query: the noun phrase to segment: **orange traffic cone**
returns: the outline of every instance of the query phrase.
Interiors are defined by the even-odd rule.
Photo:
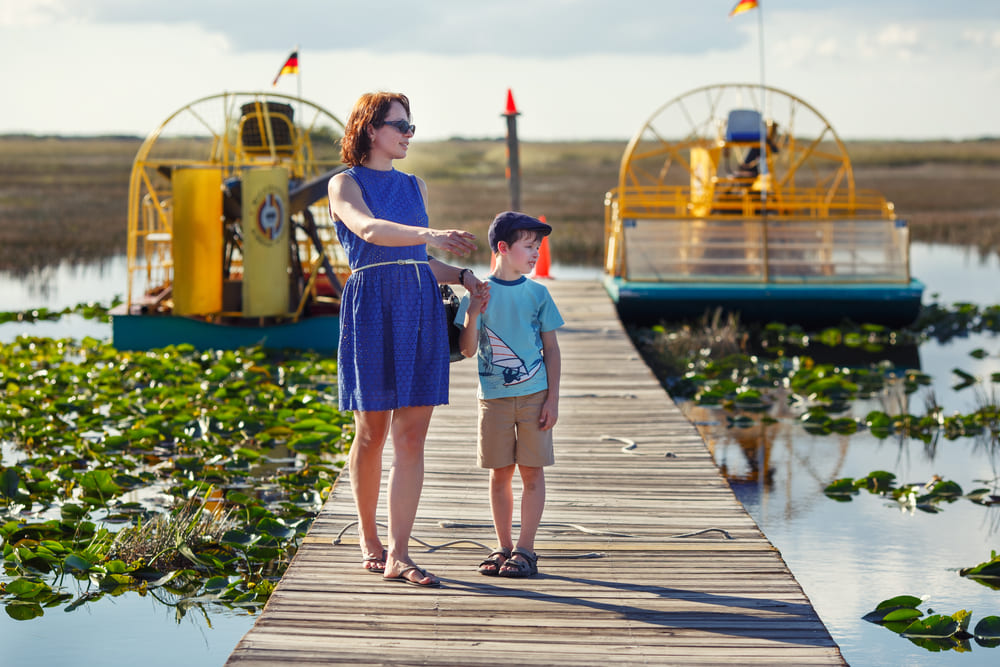
[[[530,277],[534,279],[539,278],[553,278],[549,274],[551,259],[547,235],[542,240],[539,250],[539,254],[538,259]],[[540,222],[546,222],[545,216],[539,216]]]

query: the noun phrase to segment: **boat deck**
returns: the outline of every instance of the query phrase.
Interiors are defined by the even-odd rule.
[[[840,651],[782,559],[731,492],[694,427],[685,420],[636,353],[599,282],[555,281],[547,283],[567,323],[559,334],[563,363],[559,422],[556,428],[556,465],[547,469],[547,505],[536,544],[541,575],[525,580],[481,576],[474,569],[493,543],[485,472],[475,467],[476,407],[476,365],[467,360],[452,365],[451,405],[436,410],[428,439],[425,484],[410,552],[417,562],[442,577],[442,589],[424,589],[383,580],[361,568],[350,483],[345,471],[257,622],[237,646],[226,664],[235,667],[262,665],[557,665],[749,664],[844,665]]]

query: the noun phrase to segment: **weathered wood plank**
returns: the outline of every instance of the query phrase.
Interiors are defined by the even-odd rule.
[[[430,590],[384,581],[361,568],[349,478],[344,473],[253,629],[241,640],[226,664],[235,667],[271,665],[461,665],[498,663],[531,666],[685,664],[843,665],[841,653],[780,557],[735,498],[693,426],[685,420],[636,353],[599,284],[552,281],[549,285],[568,325],[558,333],[564,359],[560,419],[556,429],[556,465],[546,470],[547,506],[536,544],[541,576],[520,580],[479,576],[474,568],[493,543],[485,471],[475,468],[475,363],[467,361],[452,365],[451,405],[436,410],[426,450],[426,480],[410,550],[419,563],[442,577],[444,588]],[[386,451],[386,475],[391,458],[391,445]],[[379,517],[385,517],[384,493]]]

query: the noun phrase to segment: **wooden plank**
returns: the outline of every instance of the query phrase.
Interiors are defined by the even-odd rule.
[[[486,472],[475,467],[476,369],[472,360],[452,364],[451,405],[436,409],[426,448],[426,480],[410,548],[415,560],[441,577],[444,587],[430,590],[385,581],[361,568],[349,478],[344,472],[257,622],[233,651],[226,665],[462,665],[496,663],[525,665],[752,664],[844,665],[841,653],[782,559],[735,498],[694,427],[685,420],[633,348],[602,288],[594,282],[547,282],[568,325],[558,333],[564,362],[559,422],[555,434],[557,464],[546,470],[547,505],[536,543],[541,575],[522,580],[480,576],[474,568],[493,545]],[[384,492],[378,516],[385,518]],[[386,476],[392,451],[386,451]]]

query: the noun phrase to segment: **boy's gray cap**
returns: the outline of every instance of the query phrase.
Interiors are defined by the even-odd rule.
[[[518,230],[528,230],[541,232],[545,237],[551,233],[552,227],[536,218],[519,212],[505,211],[496,216],[489,227],[488,236],[489,243],[493,252],[497,252],[499,241],[510,238],[511,233]]]

